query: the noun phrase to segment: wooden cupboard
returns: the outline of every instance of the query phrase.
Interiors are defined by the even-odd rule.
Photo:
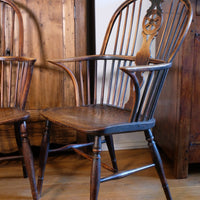
[[[31,143],[31,145],[40,145],[41,134],[42,134],[44,127],[44,119],[39,115],[40,110],[50,107],[56,107],[68,105],[74,105],[74,89],[66,73],[59,69],[48,63],[48,59],[55,59],[78,56],[81,55],[92,54],[94,49],[93,34],[94,36],[94,12],[94,1],[78,0],[16,0],[15,2],[21,10],[24,24],[24,55],[26,56],[33,57],[37,59],[34,70],[29,94],[26,106],[31,115],[27,125],[29,132]],[[13,127],[5,126],[7,127],[0,127],[0,137],[1,143],[0,148],[0,152],[5,152],[14,151],[17,149],[14,139]],[[71,142],[76,140],[76,133],[71,130],[56,127],[52,130],[56,132],[56,137],[50,139],[55,143]],[[66,136],[59,136],[62,131],[67,132]],[[73,72],[76,70],[76,66],[70,66]],[[8,142],[4,141],[4,137],[12,139]]]
[[[193,7],[193,19],[191,27],[185,40],[177,56],[169,73],[157,107],[156,115],[157,123],[154,132],[157,143],[164,152],[174,162],[174,174],[176,178],[186,178],[188,174],[188,168],[190,163],[200,163],[200,89],[200,11],[200,0],[191,0]]]

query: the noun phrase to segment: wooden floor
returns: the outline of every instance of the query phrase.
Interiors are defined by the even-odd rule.
[[[49,157],[46,171],[42,197],[41,200],[89,200],[89,187],[90,161],[82,159],[75,154],[68,153],[65,155],[60,155],[57,157],[53,156]],[[147,170],[130,176],[123,179],[104,183],[102,183],[100,189],[99,200],[164,200],[165,198],[158,177],[154,168],[152,168]],[[32,199],[29,187],[28,179],[22,178],[20,161],[5,161],[0,163],[0,200],[28,200]],[[176,180],[173,176],[170,164],[164,160],[164,165],[170,189],[172,194],[173,200],[200,200],[200,168],[195,167],[191,170],[187,179]],[[151,162],[149,151],[146,149],[140,149],[136,150],[117,151],[117,155],[119,169],[132,168],[146,164]],[[109,158],[106,152],[102,152],[102,157],[105,162],[109,162]],[[108,171],[102,169],[102,175],[109,175]],[[36,174],[38,170],[37,165],[37,159],[36,162]]]

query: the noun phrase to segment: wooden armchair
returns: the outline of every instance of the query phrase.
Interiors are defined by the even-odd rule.
[[[63,69],[69,74],[74,86],[76,102],[76,106],[72,107],[46,109],[41,113],[46,119],[46,127],[41,145],[40,160],[38,183],[38,192],[41,193],[45,167],[49,152],[60,150],[62,151],[71,148],[86,157],[92,160],[90,199],[94,200],[98,199],[98,195],[100,183],[110,180],[121,178],[141,170],[156,166],[155,167],[158,173],[167,199],[172,199],[168,187],[163,168],[161,159],[156,146],[151,130],[155,125],[154,113],[158,99],[168,71],[175,56],[189,28],[192,17],[192,10],[190,2],[187,0],[176,1],[172,0],[168,13],[162,13],[162,1],[158,1],[126,0],[116,11],[112,17],[106,33],[100,55],[87,56],[50,61],[52,63]],[[112,135],[122,133],[135,132],[140,131],[144,132],[152,154],[153,164],[136,169],[119,172],[117,166],[114,150]],[[94,136],[94,143],[84,144],[71,144],[56,150],[50,150],[49,145],[50,133],[50,123],[54,123],[72,128],[83,134]],[[102,137],[104,137],[108,147],[113,165],[113,169],[109,168],[116,173],[108,177],[101,178],[101,165],[105,167],[104,163],[101,163],[101,151]],[[93,144],[93,157],[87,156],[77,148]],[[156,55],[150,55],[150,51],[155,45],[151,45],[153,40],[157,35],[158,41]],[[75,72],[70,67],[72,62],[80,70]],[[143,5],[150,5],[142,17]],[[166,24],[162,24],[162,17],[167,17]],[[140,34],[143,38],[142,43],[138,38]]]
[[[0,13],[1,21],[1,26],[0,61],[0,126],[10,124],[14,124],[15,134],[17,144],[19,151],[20,156],[9,156],[1,157],[0,161],[5,160],[15,159],[19,158],[22,159],[24,177],[29,177],[32,193],[33,199],[36,200],[38,199],[34,168],[33,158],[30,146],[26,129],[26,120],[29,116],[29,113],[24,110],[32,75],[35,59],[30,58],[22,57],[23,53],[23,23],[21,14],[19,10],[14,3],[10,0],[0,0],[1,14]]]

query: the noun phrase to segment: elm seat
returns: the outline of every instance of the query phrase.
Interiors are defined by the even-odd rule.
[[[129,120],[131,111],[119,108],[106,105],[91,105],[87,106],[74,107],[58,108],[54,108],[46,109],[40,113],[47,119],[58,124],[67,126],[82,132],[88,133],[92,135],[94,134],[103,135],[112,134],[110,133],[116,132],[121,133],[120,129],[124,131],[132,131],[141,130],[143,125],[145,126],[144,131],[147,127],[151,128],[155,125],[155,120],[153,119],[149,121],[145,121],[138,126],[137,127],[137,123],[130,123]]]
[[[104,129],[106,129],[106,127],[121,123],[125,123],[128,122],[130,113],[129,111],[124,111],[124,110],[109,106],[93,105],[95,106],[80,107],[58,108],[47,109],[47,110],[42,112],[41,114],[45,117],[49,119],[55,120],[57,122],[63,124],[72,128],[76,128],[76,130],[78,130],[89,133],[90,132],[98,132]]]
[[[28,119],[29,115],[29,113],[23,110],[15,108],[0,108],[0,124],[10,123],[20,121],[20,120],[23,121]]]

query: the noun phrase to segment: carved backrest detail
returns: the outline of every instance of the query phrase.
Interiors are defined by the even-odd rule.
[[[151,6],[147,11],[147,13],[144,18],[143,21],[142,25],[143,31],[142,30],[143,41],[142,46],[139,52],[137,53],[136,58],[136,65],[143,65],[148,64],[150,56],[150,46],[154,38],[157,36],[158,32],[159,31],[162,24],[162,10],[160,5],[162,0],[151,0],[152,5]]]

